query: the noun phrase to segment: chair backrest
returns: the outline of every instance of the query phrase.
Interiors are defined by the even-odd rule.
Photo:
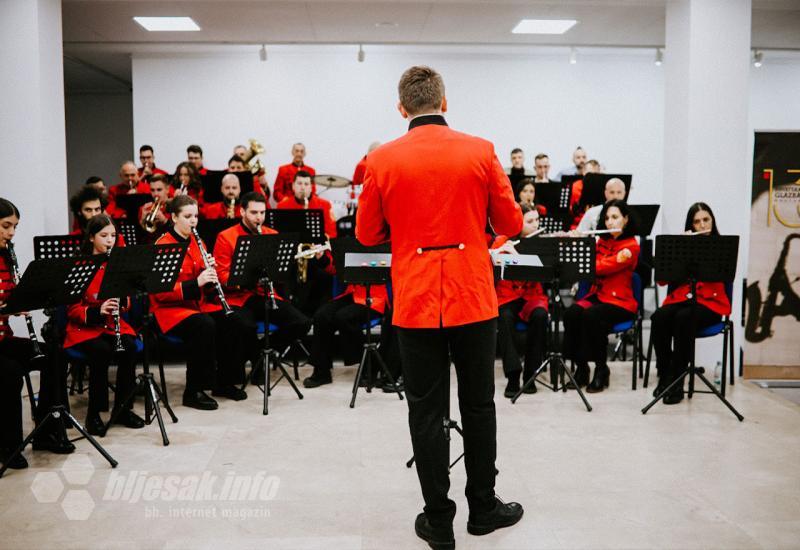
[[[643,286],[641,277],[638,273],[634,272],[632,275],[632,288],[634,297],[637,302],[637,308],[639,312],[643,311]]]

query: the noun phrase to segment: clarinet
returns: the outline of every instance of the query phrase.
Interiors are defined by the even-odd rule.
[[[32,360],[40,359],[44,356],[41,350],[34,327],[32,318],[30,314],[25,314],[24,316],[28,331],[29,337],[31,341],[33,350],[33,355]],[[7,247],[9,254],[11,266],[11,273],[14,284],[17,285],[20,279],[18,261],[14,250],[14,246],[12,242],[8,242]]]
[[[115,344],[115,353],[123,352],[125,351],[124,347],[122,343],[121,332],[120,310],[121,308],[121,299],[116,310],[112,315],[114,322]],[[112,248],[109,248],[107,252],[108,259],[111,255]]]
[[[210,267],[210,261],[206,250],[195,227],[192,227],[191,231],[195,238],[203,260],[206,270]],[[217,294],[226,316],[233,313],[233,311],[227,302],[221,285],[218,280],[214,285]]]

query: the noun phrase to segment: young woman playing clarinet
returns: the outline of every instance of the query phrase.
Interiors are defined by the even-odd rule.
[[[688,282],[671,290],[661,306],[651,315],[651,336],[656,356],[656,362],[659,379],[654,395],[658,395],[687,368],[696,331],[720,322],[722,317],[731,313],[731,304],[723,283],[697,281],[696,286],[697,304],[693,311],[689,297],[690,287]],[[685,232],[700,237],[710,235],[719,235],[714,215],[709,206],[701,201],[692,205],[688,210],[685,222]],[[663,398],[664,404],[677,404],[684,398],[683,385],[677,385]]]
[[[548,315],[547,310],[547,298],[540,283],[529,281],[498,280],[495,284],[499,307],[498,334],[500,351],[507,383],[504,396],[511,399],[520,389],[520,374],[522,374],[523,384],[527,382],[542,362],[546,340]],[[533,205],[522,203],[521,207],[523,215],[523,226],[518,238],[522,239],[534,234],[539,229],[539,213]],[[520,320],[527,322],[524,372],[514,341],[515,324]],[[507,236],[497,235],[489,247],[499,253],[506,252],[515,253],[512,242]],[[525,392],[536,393],[536,386],[532,384]]]
[[[218,403],[205,391],[213,388],[212,395],[237,400],[246,399],[247,394],[235,385],[244,382],[245,345],[236,312],[226,315],[213,293],[222,294],[215,268],[215,261],[197,236],[198,202],[189,195],[176,195],[168,205],[173,226],[157,240],[155,244],[171,244],[188,242],[189,246],[173,291],[150,295],[151,309],[162,332],[168,335],[174,335],[183,340],[187,362],[186,385],[183,397],[183,405],[205,411],[218,409]]]
[[[68,307],[66,332],[64,348],[73,348],[86,355],[89,368],[89,394],[87,415],[85,425],[88,432],[96,436],[105,436],[105,426],[100,417],[100,411],[108,411],[108,368],[114,362],[117,366],[115,400],[115,411],[123,405],[122,401],[128,397],[134,386],[136,358],[136,332],[119,314],[123,309],[118,298],[99,300],[98,295],[105,275],[106,259],[117,241],[117,231],[110,217],[102,213],[89,220],[84,229],[84,238],[81,249],[82,254],[100,256],[104,260],[88,287],[81,301]],[[144,421],[132,411],[132,400],[117,417],[115,423],[134,429],[144,428]]]
[[[634,318],[637,308],[632,286],[632,276],[636,266],[640,248],[636,239],[628,205],[623,200],[612,200],[605,203],[598,219],[598,231],[610,231],[606,233],[600,233],[596,248],[595,281],[588,293],[565,311],[563,351],[565,357],[572,359],[576,365],[575,380],[580,387],[588,384],[587,393],[602,392],[609,384],[610,372],[606,362],[608,333],[615,324]],[[594,376],[589,384],[589,360],[595,363]]]

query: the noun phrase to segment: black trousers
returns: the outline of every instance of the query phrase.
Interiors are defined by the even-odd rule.
[[[276,300],[277,309],[271,309],[269,315],[269,322],[279,327],[275,334],[270,335],[271,341],[270,343],[274,349],[282,349],[287,345],[307,334],[311,325],[311,320],[297,308],[287,301],[281,300]],[[265,320],[264,298],[259,296],[253,296],[240,308],[236,308],[244,335],[244,340],[246,352],[246,358],[253,359],[257,357],[260,350],[260,345],[257,333],[257,322]]]
[[[48,348],[43,342],[39,344],[46,357],[35,362],[31,362],[33,352],[31,340],[24,338],[10,337],[0,341],[0,447],[14,448],[22,443],[22,402],[21,393],[24,375],[36,369],[41,369],[39,398],[34,417],[37,424],[45,417],[51,407],[57,404],[68,405],[67,398],[65,364],[61,361],[54,367]]]
[[[329,302],[320,307],[314,315],[313,322],[314,326],[310,362],[316,369],[330,370],[332,366],[332,360],[335,332],[339,331],[344,365],[358,363],[361,357],[364,340],[362,326],[366,321],[368,309],[365,305],[354,303],[352,295],[346,295]],[[375,318],[380,314],[373,310],[370,317]]]
[[[432,525],[452,523],[457,506],[448,496],[450,481],[448,468],[449,460],[449,445],[442,427],[442,419],[449,415],[449,400],[450,360],[454,362],[458,383],[458,395],[464,442],[465,464],[467,479],[465,492],[471,512],[479,513],[491,510],[495,503],[496,417],[494,399],[494,367],[497,318],[456,327],[433,329],[397,328],[409,415],[409,424],[416,466],[425,504],[424,510]]]
[[[289,284],[292,290],[293,302],[295,306],[308,316],[313,316],[318,309],[331,300],[333,287],[333,276],[325,271],[325,260],[312,259],[308,261],[307,278],[306,283],[301,283],[295,280]]]
[[[635,318],[634,313],[617,306],[600,302],[595,299],[590,307],[584,308],[576,303],[567,308],[563,316],[564,326],[563,353],[566,358],[574,360],[577,365],[586,366],[589,361],[593,361],[596,366],[607,366],[607,353],[608,335],[614,325]]]
[[[670,381],[678,377],[688,366],[691,356],[691,352],[697,330],[701,329],[720,322],[722,317],[699,303],[693,308],[691,302],[686,301],[662,306],[651,315],[651,336],[656,356],[656,366],[660,377],[665,376],[665,380]]]
[[[109,380],[108,371],[111,364],[116,362],[117,368],[115,397],[117,405],[121,405],[121,401],[126,398],[133,389],[135,377],[136,355],[136,348],[135,339],[129,335],[122,335],[122,342],[125,352],[115,353],[116,341],[113,335],[103,334],[96,338],[79,343],[73,347],[86,355],[89,368],[89,390],[88,415],[96,414],[109,409],[108,390],[108,384]]]
[[[526,302],[522,299],[518,299],[503,305],[499,307],[498,330],[498,341],[504,372],[507,378],[518,377],[522,367],[521,361],[514,342],[515,326],[520,319],[519,314]],[[526,331],[525,364],[525,380],[529,378],[542,363],[546,342],[548,315],[544,308],[535,308],[531,314]]]
[[[197,313],[187,318],[171,329],[168,333],[179,337],[184,341],[184,350],[187,360],[186,384],[185,392],[190,393],[211,389],[216,386],[234,385],[243,383],[245,374],[244,367],[246,352],[240,312],[235,311],[229,316],[222,311],[211,313]]]

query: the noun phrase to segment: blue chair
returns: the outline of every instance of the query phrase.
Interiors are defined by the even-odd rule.
[[[720,322],[709,326],[698,329],[695,334],[695,339],[710,338],[722,334],[723,336],[722,359],[722,370],[720,376],[721,387],[720,392],[723,397],[725,397],[726,389],[726,373],[729,373],[729,385],[734,385],[735,360],[734,351],[734,329],[733,322],[727,314]],[[652,331],[649,340],[643,387],[647,388],[649,379],[650,365],[653,350]],[[725,282],[725,291],[731,304],[733,300],[733,282]],[[690,379],[689,395],[693,394],[693,375]],[[730,357],[730,367],[728,367],[728,357]]]

